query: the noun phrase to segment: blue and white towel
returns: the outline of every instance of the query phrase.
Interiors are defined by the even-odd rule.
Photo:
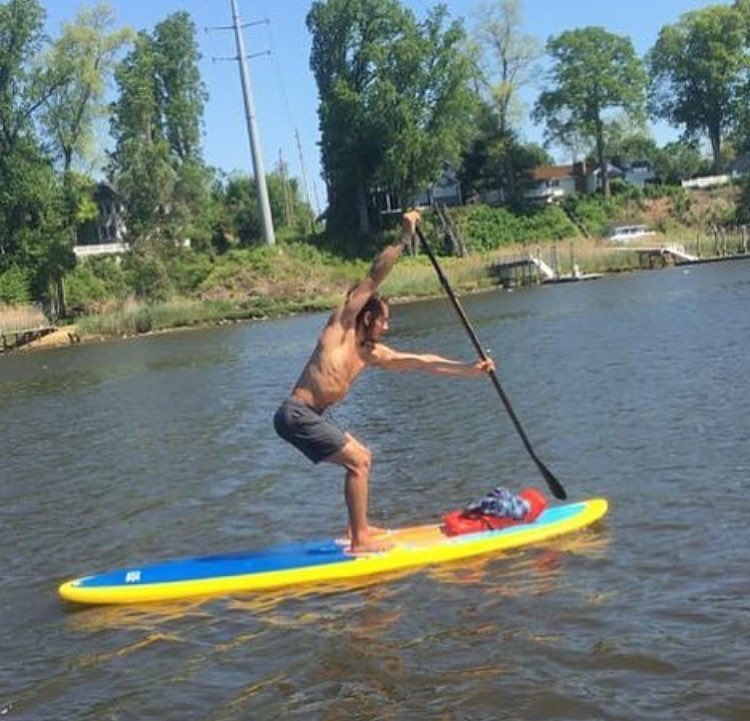
[[[480,500],[470,504],[465,508],[466,512],[478,512],[499,517],[508,517],[514,520],[523,520],[529,512],[531,508],[529,502],[522,498],[512,493],[503,487],[497,487]]]

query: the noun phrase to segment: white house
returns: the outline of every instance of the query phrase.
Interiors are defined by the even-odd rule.
[[[577,163],[570,165],[546,166],[538,166],[532,170],[532,184],[525,193],[525,197],[533,202],[544,203],[556,202],[566,196],[576,192],[587,193],[593,189],[593,179],[591,174],[586,172],[585,163]]]
[[[547,166],[539,166],[532,171],[533,184],[525,194],[526,198],[535,202],[546,203],[554,202],[573,193],[589,194],[602,185],[600,179],[601,173],[598,167],[587,167],[585,162],[578,162],[571,165]],[[642,189],[646,183],[657,179],[653,167],[648,161],[639,161],[634,163],[617,165],[608,162],[607,171],[610,180],[620,179],[629,184]]]

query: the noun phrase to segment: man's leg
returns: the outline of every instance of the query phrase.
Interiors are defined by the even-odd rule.
[[[355,552],[378,551],[389,547],[389,544],[375,542],[370,539],[370,532],[371,528],[368,523],[368,488],[371,465],[371,453],[368,448],[347,433],[345,445],[339,451],[324,459],[325,462],[331,463],[342,466],[346,469],[344,493],[348,511],[351,540],[351,550]]]

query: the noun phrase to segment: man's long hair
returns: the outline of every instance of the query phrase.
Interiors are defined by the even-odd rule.
[[[385,310],[387,306],[387,301],[377,293],[373,293],[359,312],[356,318],[356,328],[364,327],[366,331],[377,318],[385,314]],[[365,324],[365,315],[370,312],[370,322]]]

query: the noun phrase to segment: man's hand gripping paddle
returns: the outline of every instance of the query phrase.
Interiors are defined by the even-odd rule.
[[[537,466],[554,496],[559,499],[563,500],[567,498],[567,493],[561,484],[536,455],[525,432],[516,415],[509,399],[502,387],[494,371],[489,371],[489,376],[509,415],[527,451]],[[487,360],[487,356],[472,326],[451,287],[421,229],[417,225],[416,232],[426,253],[438,276],[440,282],[456,311],[479,356],[483,360]]]

